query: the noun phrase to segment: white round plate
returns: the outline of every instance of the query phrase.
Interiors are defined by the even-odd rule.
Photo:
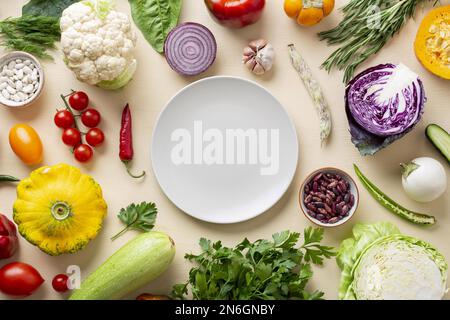
[[[154,128],[151,153],[154,173],[164,193],[176,206],[189,215],[204,221],[216,223],[235,223],[250,219],[266,211],[278,201],[288,188],[295,173],[298,157],[298,143],[295,129],[287,113],[275,97],[260,85],[244,79],[223,76],[207,78],[196,82],[184,88],[173,97],[161,113]]]

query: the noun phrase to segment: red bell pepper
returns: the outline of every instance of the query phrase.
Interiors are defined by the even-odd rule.
[[[265,0],[205,0],[205,3],[210,11],[218,21],[222,25],[233,28],[241,28],[254,23],[258,21],[260,18],[265,5]]]
[[[16,227],[13,222],[9,220],[6,216],[0,214],[0,259],[5,259],[9,258],[13,256],[18,246],[18,240],[17,231]]]

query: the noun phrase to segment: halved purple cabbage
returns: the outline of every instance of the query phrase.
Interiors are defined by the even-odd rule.
[[[362,155],[372,155],[403,136],[410,131],[421,118],[424,111],[424,106],[426,99],[423,84],[416,74],[402,64],[397,65],[391,64],[381,64],[364,71],[356,76],[349,83],[346,90],[346,111],[353,143],[358,149]]]

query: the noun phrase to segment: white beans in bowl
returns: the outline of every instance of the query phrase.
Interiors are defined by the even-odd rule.
[[[7,54],[0,58],[0,103],[9,107],[22,107],[31,104],[40,94],[43,86],[44,76],[42,68],[38,60],[33,56],[25,52],[15,51]]]

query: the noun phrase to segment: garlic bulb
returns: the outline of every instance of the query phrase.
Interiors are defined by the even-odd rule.
[[[262,75],[268,71],[272,68],[275,56],[275,52],[273,46],[264,39],[259,39],[250,42],[248,46],[244,48],[243,58],[243,62],[247,67],[251,71],[257,75]]]

